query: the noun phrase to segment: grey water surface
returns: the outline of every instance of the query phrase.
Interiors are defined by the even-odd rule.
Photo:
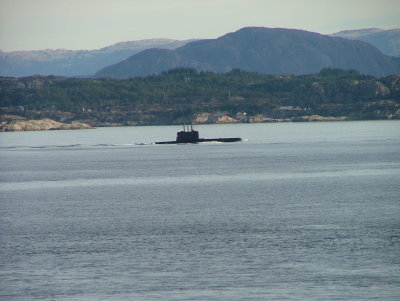
[[[173,140],[180,126],[104,128],[93,130],[0,133],[0,300],[400,300],[400,121],[363,121],[351,122],[252,124],[198,126],[201,138],[242,137],[245,141],[237,143],[207,143],[183,145],[152,145],[152,141]]]

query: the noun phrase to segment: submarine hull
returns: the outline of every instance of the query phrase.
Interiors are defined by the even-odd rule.
[[[173,144],[190,143],[211,142],[238,142],[243,140],[240,138],[208,138],[210,139],[204,138],[200,138],[192,141],[183,142],[175,141],[169,141],[155,142],[155,144]]]
[[[154,144],[178,144],[189,143],[212,142],[237,142],[243,140],[240,138],[199,138],[199,132],[194,130],[192,126],[190,130],[186,130],[184,125],[184,130],[177,133],[177,137],[175,141],[154,142],[156,143]]]

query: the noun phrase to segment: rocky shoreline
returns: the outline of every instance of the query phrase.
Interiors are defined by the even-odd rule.
[[[321,106],[315,109],[308,109],[289,106],[277,108],[266,113],[250,113],[242,112],[234,113],[226,111],[202,112],[196,113],[184,111],[168,110],[131,110],[125,109],[101,111],[67,112],[54,110],[38,111],[0,110],[0,131],[23,131],[56,130],[89,129],[99,127],[139,126],[162,125],[203,124],[261,123],[276,122],[310,122],[333,121],[362,120],[377,120],[400,119],[400,104],[389,99],[376,102],[370,102],[347,105],[339,104],[333,104]]]
[[[32,131],[55,130],[64,130],[87,129],[94,129],[90,125],[83,123],[79,122],[65,123],[56,121],[49,118],[46,118],[38,120],[34,120],[28,119],[24,117],[15,115],[3,115],[0,119],[0,132],[21,131]]]
[[[299,122],[322,121],[342,121],[351,120],[347,117],[342,116],[340,117],[329,117],[317,115],[313,115],[296,117],[276,118],[272,118],[267,116],[263,114],[259,114],[252,116],[246,116],[238,115],[234,117],[226,115],[220,115],[205,113],[196,115],[191,122],[197,124],[215,124],[238,123],[257,123],[280,122]]]
[[[126,126],[149,125],[155,125],[155,123],[139,123],[131,121],[113,122],[91,122],[87,123],[79,121],[73,121],[69,123],[60,122],[49,118],[37,119],[28,119],[24,117],[16,115],[0,115],[0,132],[25,131],[61,130],[94,129],[95,127],[113,127]],[[260,114],[245,119],[235,118],[225,115],[218,115],[205,113],[195,115],[191,118],[181,118],[173,123],[174,124],[192,123],[197,124],[221,124],[244,123],[257,123],[280,122],[300,122],[323,121],[342,121],[351,120],[347,117],[326,117],[317,115],[305,116],[294,118],[270,118]]]

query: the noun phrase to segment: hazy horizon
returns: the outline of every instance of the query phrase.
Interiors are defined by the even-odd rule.
[[[89,49],[89,48],[85,49],[81,48],[74,49],[68,48],[49,48],[18,50],[14,50],[6,51],[0,48],[1,53],[2,52],[13,52],[36,51],[43,51],[50,50],[55,51],[60,50],[60,51],[64,50],[69,51],[93,51],[98,50],[121,43],[128,42],[134,42],[150,40],[166,40],[177,41],[190,40],[201,39],[203,38],[198,38],[180,39],[182,40],[167,38],[169,37],[155,37],[153,38],[145,38],[141,39],[133,40],[118,41],[112,44],[104,45],[98,48]],[[360,30],[376,28],[378,27],[366,27],[364,28],[344,29],[341,31],[347,31]],[[398,28],[380,28],[378,29],[386,30],[399,29],[400,27]],[[217,37],[213,37],[205,38],[206,39],[210,39],[221,37],[219,36],[215,36]],[[304,29],[296,28],[288,28],[291,29],[298,30],[302,30]],[[339,32],[334,32],[330,33],[326,33],[328,34],[332,34],[337,33]],[[224,35],[229,33],[230,32],[226,32]],[[254,27],[252,26],[245,26],[248,27]],[[242,28],[238,28],[237,30],[241,29]],[[319,34],[323,34],[325,33],[321,33]],[[256,27],[258,26],[253,26]],[[280,27],[275,27],[278,28]]]
[[[369,1],[357,0],[340,0],[336,1],[320,0],[301,0],[297,1],[285,0],[121,0],[35,0],[0,0],[0,49],[7,52],[14,51],[53,49],[86,50],[99,49],[119,42],[159,38],[165,38],[178,40],[215,38],[244,27],[254,26],[288,28],[298,29],[316,32],[323,34],[331,34],[339,31],[374,27],[389,29],[400,27],[400,2],[396,0]]]

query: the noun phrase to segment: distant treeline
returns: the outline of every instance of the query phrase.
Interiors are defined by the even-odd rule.
[[[70,78],[50,76],[37,76],[22,78],[0,78],[0,105],[3,109],[40,110],[55,110],[69,112],[123,110],[161,111],[166,110],[184,114],[203,112],[225,111],[234,113],[245,112],[252,114],[264,113],[282,106],[291,106],[311,109],[324,104],[348,104],[375,101],[385,99],[400,102],[400,75],[394,75],[383,78],[362,75],[355,71],[347,71],[336,69],[324,69],[318,74],[300,76],[286,75],[266,75],[234,69],[230,72],[222,74],[211,72],[199,72],[194,69],[178,68],[156,75],[122,80],[110,79]]]

